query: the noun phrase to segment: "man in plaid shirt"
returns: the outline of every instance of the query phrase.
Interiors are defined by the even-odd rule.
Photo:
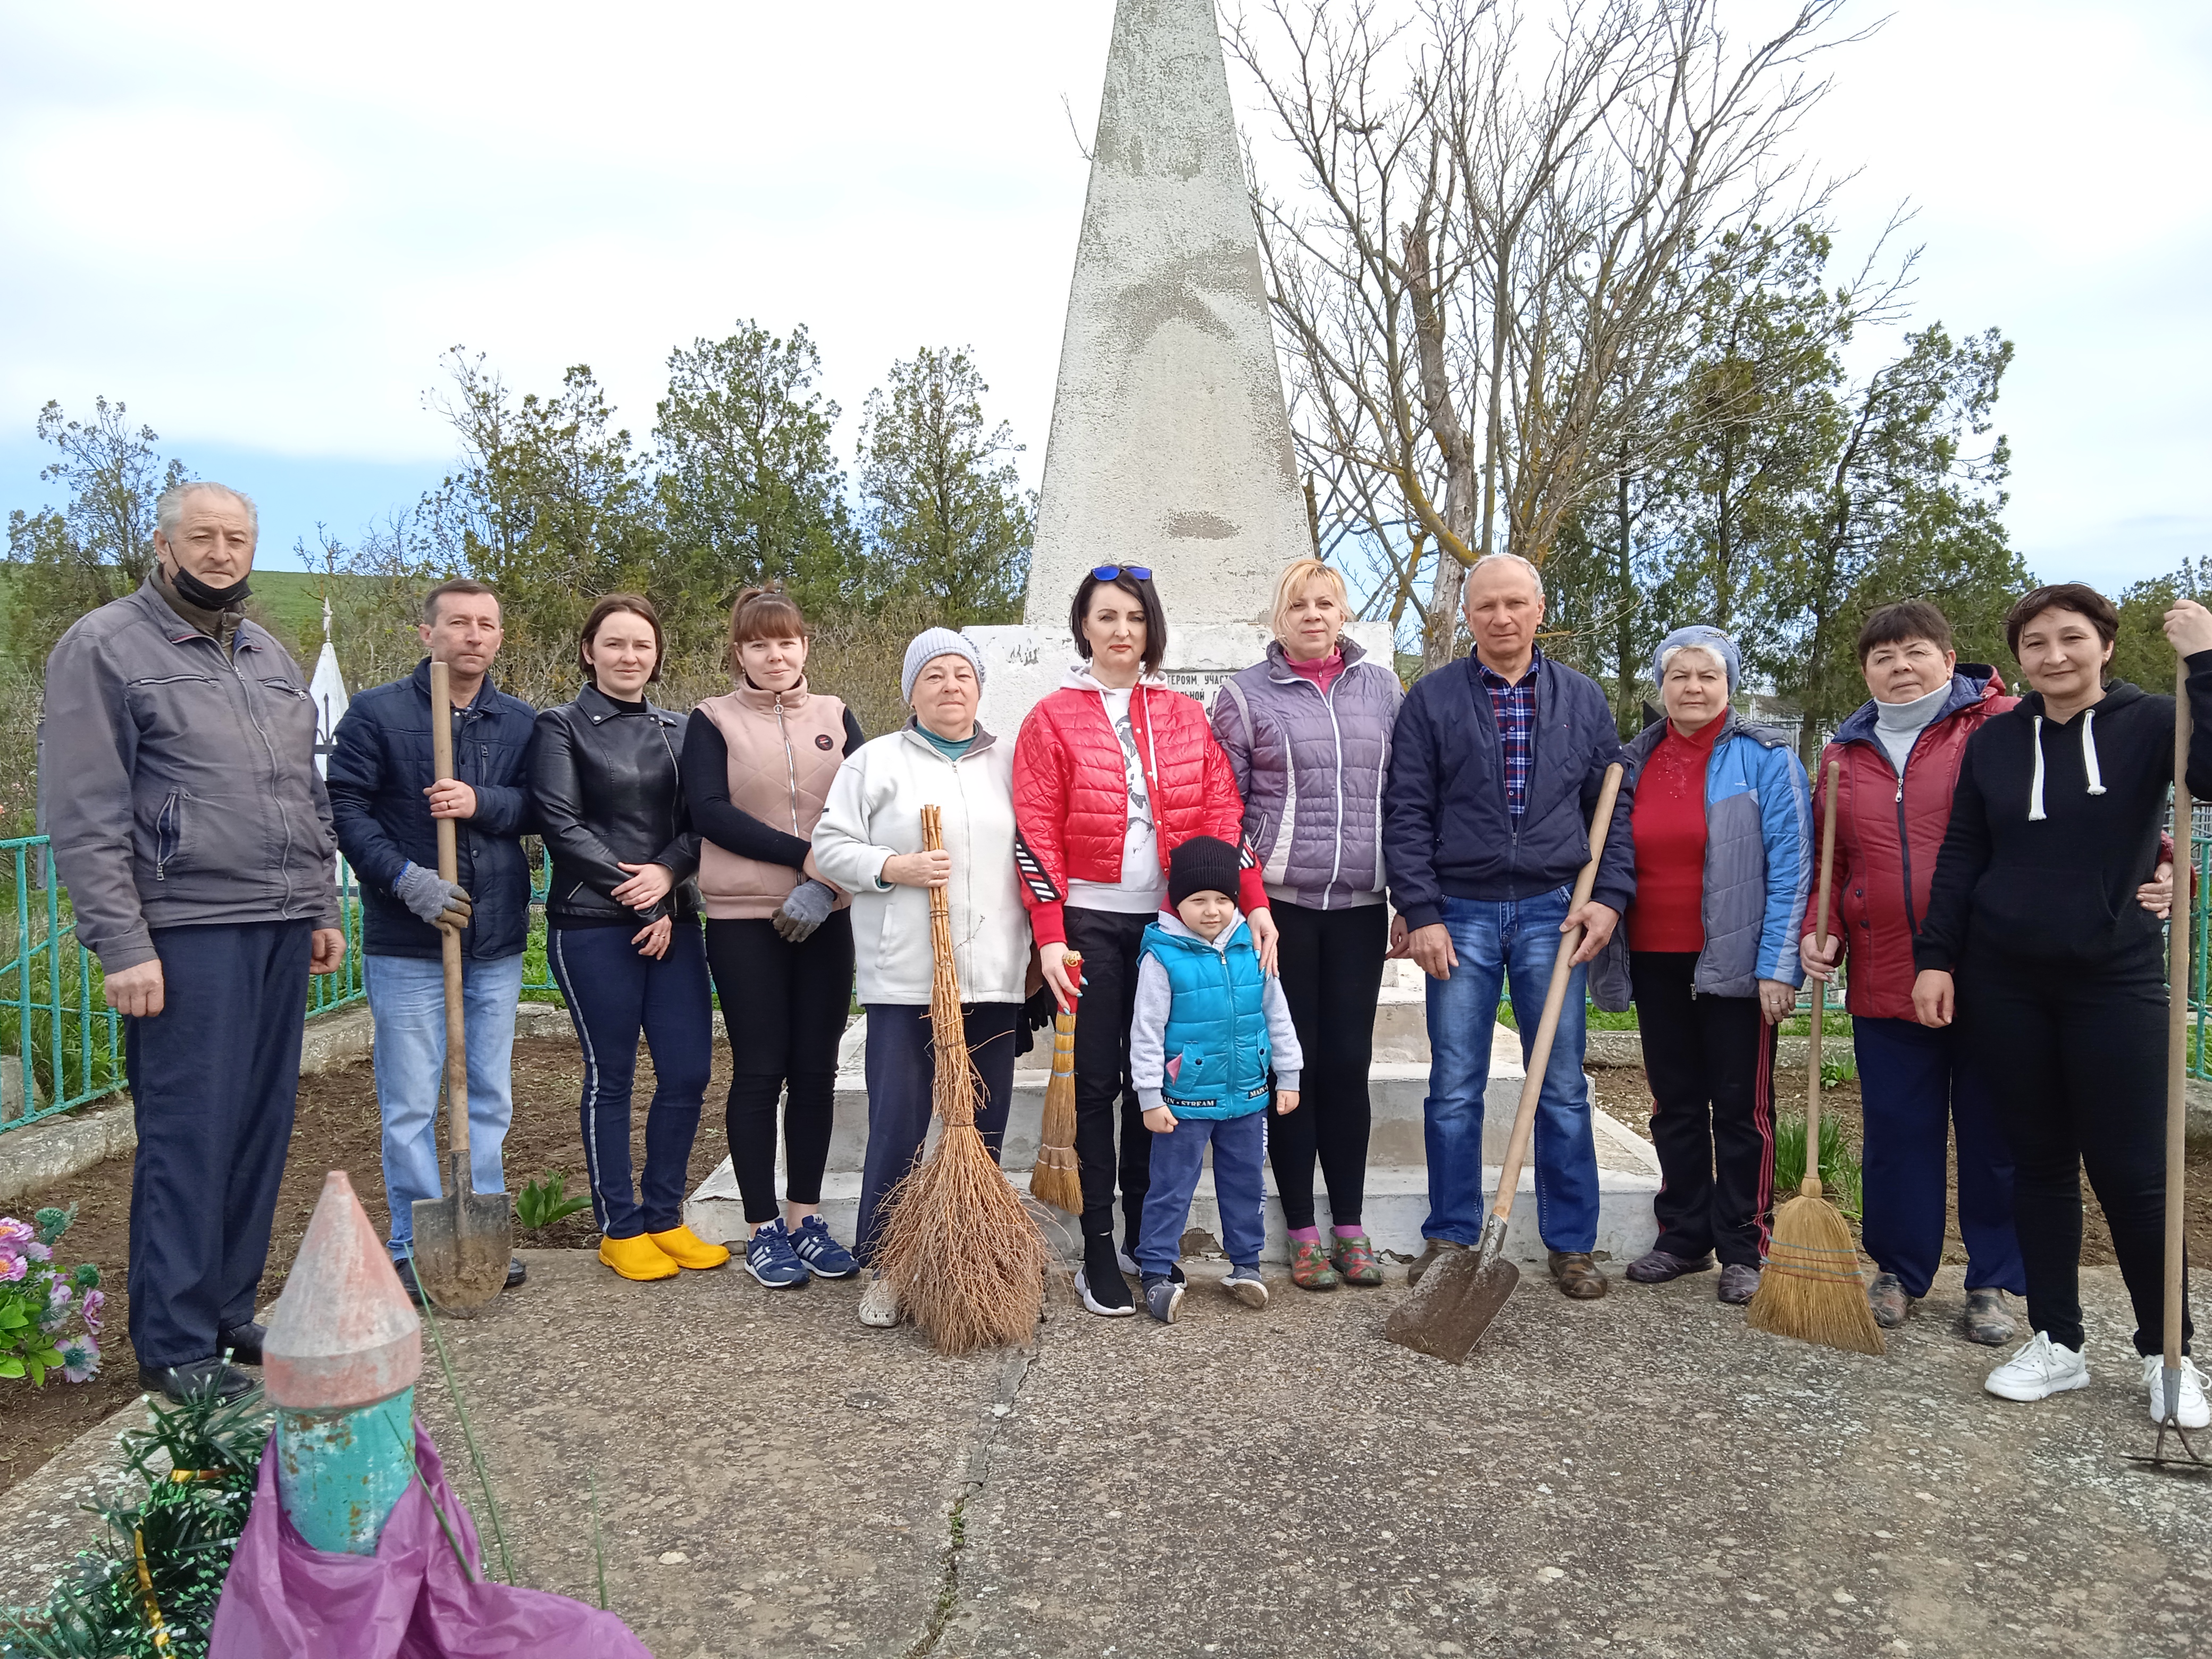
[[[1431,1208],[1414,1279],[1445,1252],[1477,1243],[1484,1218],[1482,1148],[1485,1095],[1500,992],[1509,983],[1525,1048],[1536,1028],[1562,930],[1586,926],[1543,1081],[1534,1138],[1539,1227],[1562,1292],[1578,1300],[1602,1297],[1608,1283],[1593,1261],[1600,1196],[1589,1100],[1583,1073],[1586,965],[1605,946],[1634,891],[1631,788],[1622,787],[1591,901],[1571,915],[1571,886],[1588,855],[1587,826],[1607,769],[1622,752],[1606,695],[1590,678],[1546,658],[1535,644],[1546,607],[1540,574],[1526,559],[1496,554],[1478,563],[1466,582],[1464,609],[1476,645],[1472,657],[1425,677],[1409,690],[1396,722],[1385,802],[1384,850],[1390,881],[1395,954],[1410,955],[1428,975],[1427,1025],[1433,1058],[1425,1112]]]

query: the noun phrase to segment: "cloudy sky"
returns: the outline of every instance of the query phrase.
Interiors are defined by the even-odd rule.
[[[393,0],[375,8],[0,2],[0,510],[47,501],[32,422],[46,399],[85,413],[97,393],[121,399],[198,474],[230,479],[261,499],[270,555],[324,522],[343,538],[435,482],[451,446],[423,399],[448,346],[482,350],[517,387],[551,387],[566,364],[591,363],[635,432],[649,429],[668,349],[751,317],[780,332],[804,323],[821,347],[828,389],[852,417],[890,363],[927,343],[972,345],[1037,475],[1086,173],[1069,119],[1088,141],[1113,9],[1111,0],[878,0],[508,6]],[[2124,583],[2212,548],[2212,8],[2174,0],[1910,0],[1872,39],[1834,56],[1835,89],[1802,137],[1825,171],[1856,174],[1839,200],[1847,248],[1904,202],[1918,209],[1907,239],[1924,245],[1915,320],[2003,329],[2019,345],[1999,412],[2015,453],[2010,529],[2038,574]],[[1736,0],[1747,30],[1772,15],[1772,0]]]

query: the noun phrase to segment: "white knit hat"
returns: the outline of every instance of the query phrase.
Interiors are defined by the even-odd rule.
[[[962,633],[942,626],[927,629],[911,641],[904,657],[902,678],[902,699],[911,705],[914,684],[925,666],[939,655],[956,654],[965,658],[973,665],[979,688],[985,679],[985,665],[973,642]]]

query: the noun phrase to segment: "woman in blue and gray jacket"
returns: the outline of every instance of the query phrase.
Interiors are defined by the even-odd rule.
[[[1292,1246],[1292,1282],[1310,1291],[1382,1282],[1361,1218],[1371,1113],[1368,1086],[1373,1022],[1364,1018],[1324,1018],[1324,1010],[1375,1006],[1389,943],[1380,799],[1402,689],[1390,667],[1364,659],[1360,647],[1341,635],[1349,615],[1343,577],[1320,559],[1304,558],[1288,565],[1279,580],[1273,620],[1276,639],[1264,659],[1223,684],[1213,704],[1212,724],[1246,804],[1243,830],[1273,902],[1279,976],[1305,1057],[1304,1109],[1273,1124],[1268,1149]],[[1325,1246],[1316,1222],[1314,1182],[1316,1157],[1328,1189],[1333,1237]]]
[[[1741,1305],[1755,1293],[1765,1250],[1772,1174],[1774,1027],[1793,1010],[1804,973],[1795,941],[1814,863],[1808,778],[1783,732],[1738,723],[1729,705],[1741,677],[1738,649],[1723,632],[1692,626],[1668,634],[1655,656],[1654,672],[1667,718],[1647,727],[1624,751],[1634,792],[1635,901],[1592,975],[1592,998],[1601,1008],[1623,1009],[1632,992],[1654,1107],[1650,1127],[1664,1181],[1654,1205],[1660,1231],[1655,1248],[1626,1269],[1632,1281],[1655,1285],[1721,1263],[1719,1300]]]

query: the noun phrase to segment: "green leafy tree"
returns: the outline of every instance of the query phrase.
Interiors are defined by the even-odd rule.
[[[460,464],[420,503],[413,526],[432,568],[467,574],[494,585],[501,595],[509,640],[520,651],[562,651],[595,598],[606,592],[645,585],[660,550],[659,522],[650,478],[587,365],[571,367],[556,395],[514,394],[497,373],[457,346],[447,356],[451,388],[425,399],[449,423],[461,441]]]
[[[720,342],[702,338],[670,354],[668,395],[657,404],[655,488],[665,538],[661,591],[688,617],[724,611],[740,589],[770,579],[781,580],[810,611],[832,612],[864,594],[866,586],[832,441],[840,408],[812,387],[820,370],[819,355],[803,325],[781,339],[749,319]]]
[[[1814,759],[1820,732],[1864,700],[1854,647],[1857,627],[1868,612],[1908,597],[1928,599],[1942,608],[1953,624],[1962,658],[1995,660],[2001,653],[2002,613],[2028,580],[2001,520],[2009,467],[2009,447],[2000,434],[1980,453],[1971,441],[1990,433],[2000,385],[2014,349],[1995,328],[1957,340],[1937,324],[1907,336],[1902,353],[1841,398],[1820,489],[1806,503],[1810,525],[1795,556],[1777,567],[1766,596],[1762,655],[1783,691],[1804,708],[1803,758]]]
[[[111,403],[97,398],[90,422],[70,421],[58,402],[48,401],[37,416],[36,435],[58,453],[40,471],[41,482],[60,484],[69,492],[66,505],[27,514],[18,508],[9,515],[9,642],[21,656],[40,659],[77,617],[142,584],[152,565],[156,499],[163,489],[190,477],[181,462],[159,455],[157,434],[149,426],[131,427],[123,402]]]
[[[2152,691],[2172,691],[2177,666],[2174,653],[2163,631],[2163,616],[2178,597],[2212,603],[2212,557],[2185,559],[2176,573],[2130,585],[2118,598],[2119,627],[2107,678],[2129,682]]]
[[[873,556],[889,588],[925,603],[946,626],[1012,621],[1018,616],[1026,584],[1036,509],[1035,494],[1024,491],[1012,457],[1022,452],[1007,423],[988,427],[981,400],[989,389],[964,349],[923,348],[915,357],[893,365],[887,386],[872,392],[866,404],[858,451],[861,488],[868,506]]]
[[[1788,564],[1807,534],[1806,515],[1834,441],[1842,370],[1836,351],[1850,334],[1856,311],[1851,295],[1822,286],[1831,240],[1818,226],[1802,222],[1778,231],[1759,225],[1722,237],[1699,281],[1692,349],[1677,386],[1672,425],[1678,438],[1665,469],[1678,538],[1670,574],[1695,613],[1717,628],[1738,630],[1747,619],[1765,575]]]

